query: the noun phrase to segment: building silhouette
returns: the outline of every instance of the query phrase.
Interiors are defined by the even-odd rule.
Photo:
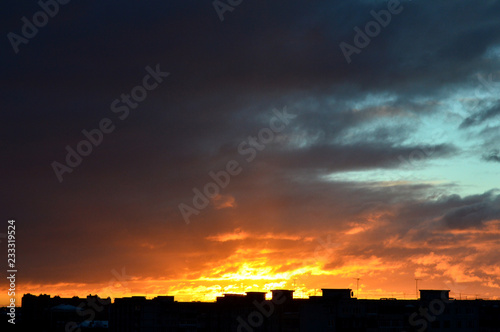
[[[173,296],[159,296],[151,299],[141,296],[118,298],[112,304],[109,298],[105,299],[90,295],[86,298],[63,298],[46,295],[35,296],[30,294],[23,295],[19,325],[25,330],[58,332],[63,331],[161,332],[170,331],[196,332],[200,331],[229,332],[278,331],[282,332],[303,331],[361,331],[365,332],[384,331],[476,331],[487,332],[500,331],[500,300],[461,300],[449,299],[449,290],[420,290],[420,300],[400,300],[391,298],[373,299],[355,299],[351,289],[322,289],[322,296],[311,296],[307,299],[294,299],[292,290],[273,290],[271,299],[266,300],[264,292],[249,292],[245,295],[235,294],[226,294],[217,298],[215,302],[176,302]]]

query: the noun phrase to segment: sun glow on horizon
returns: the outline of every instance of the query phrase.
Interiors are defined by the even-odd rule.
[[[402,273],[404,263],[386,262],[379,257],[371,256],[364,258],[350,257],[337,267],[328,267],[332,257],[341,252],[341,247],[332,246],[328,252],[316,251],[315,257],[305,258],[288,257],[281,260],[281,264],[276,264],[273,256],[277,251],[270,248],[240,248],[227,258],[223,265],[208,269],[197,278],[179,278],[173,279],[129,276],[122,281],[115,278],[104,284],[69,283],[43,284],[26,283],[20,285],[20,293],[47,294],[52,296],[71,297],[75,296],[84,297],[90,294],[113,298],[136,296],[145,296],[150,299],[156,296],[168,295],[174,296],[176,301],[213,301],[224,294],[242,294],[253,291],[269,292],[274,289],[286,289],[295,290],[294,298],[304,298],[321,294],[321,288],[350,288],[355,292],[354,296],[360,298],[389,298],[408,299],[417,297],[412,287],[414,278],[418,277],[424,280],[423,288],[451,289],[452,294],[467,294],[474,291],[467,287],[472,282],[485,282],[491,287],[499,287],[491,280],[486,280],[466,274],[466,266],[454,264],[450,257],[433,253],[414,257],[409,263],[419,267],[415,275]],[[439,265],[437,272],[442,271],[445,278],[441,279],[429,273],[429,269]],[[500,298],[499,294],[485,293],[480,296],[486,298]],[[484,270],[489,275],[493,276],[500,273],[497,269]],[[362,278],[356,294],[356,278]],[[8,300],[5,296],[0,301],[5,305]],[[20,305],[22,295],[18,295],[17,300]],[[225,236],[225,240],[237,237]],[[123,275],[129,275],[125,270]]]

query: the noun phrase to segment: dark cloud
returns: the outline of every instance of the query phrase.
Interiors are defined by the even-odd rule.
[[[496,117],[496,116],[500,114],[500,103],[499,105],[498,101],[496,105],[483,110],[479,111],[472,115],[468,117],[461,123],[460,128],[465,128],[481,124],[486,121]]]
[[[401,156],[408,156],[415,152],[419,152],[426,158],[422,151],[434,150],[433,158],[449,156],[456,151],[455,147],[446,145],[434,146],[411,146],[407,147],[378,143],[359,143],[361,144],[341,145],[317,145],[306,148],[288,151],[274,153],[270,158],[270,162],[278,165],[284,169],[298,169],[321,170],[327,173],[332,172],[355,170],[361,170],[381,168],[396,168],[401,166],[402,162],[399,158]]]
[[[465,206],[448,213],[443,219],[449,226],[459,228],[463,228],[476,227],[482,225],[486,221],[494,220],[500,216],[498,209],[492,211],[490,206],[487,204],[480,203],[472,205]],[[497,212],[493,214],[492,212]]]
[[[483,159],[487,161],[494,162],[500,162],[500,151],[498,150],[492,150],[487,154],[483,155]]]
[[[456,202],[458,206],[452,208],[445,214],[442,220],[449,228],[470,228],[481,227],[485,222],[500,219],[500,195],[497,195],[493,192],[489,192],[481,195],[466,197],[463,199],[458,199]]]

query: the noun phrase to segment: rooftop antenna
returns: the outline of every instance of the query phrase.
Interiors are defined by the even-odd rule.
[[[356,279],[357,283],[356,281],[356,297],[359,298],[359,291],[358,293],[359,287],[359,282],[360,278],[354,278],[352,279]]]
[[[415,278],[416,284],[416,298],[418,299],[419,298],[418,295],[418,281],[422,280],[420,279]]]

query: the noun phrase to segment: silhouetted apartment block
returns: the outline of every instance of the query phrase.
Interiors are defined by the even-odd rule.
[[[437,299],[445,300],[449,300],[449,290],[420,290],[420,300],[425,301],[431,301]]]
[[[292,300],[293,300],[293,290],[273,290],[271,291],[272,295],[272,301],[280,303],[288,302]]]
[[[25,294],[22,299],[21,318],[18,325],[27,331],[55,332],[92,331],[108,331],[108,321],[109,307],[111,303],[111,298],[104,299],[97,296],[90,295],[85,298],[74,297],[70,298],[63,298],[56,296],[51,298],[49,295],[41,295],[37,296],[30,294]]]
[[[322,289],[322,296],[323,298],[334,299],[350,299],[353,294],[351,290],[352,289]]]

